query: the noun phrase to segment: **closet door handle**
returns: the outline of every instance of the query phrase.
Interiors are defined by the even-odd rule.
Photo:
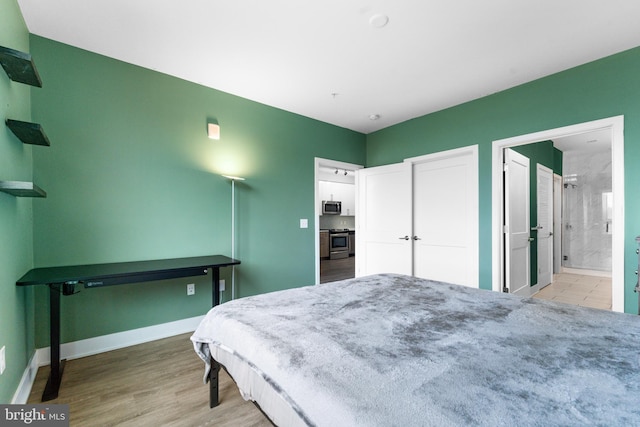
[[[412,236],[414,237],[412,239],[415,241],[420,240],[422,239],[416,236]]]
[[[403,237],[398,238],[401,240],[410,240],[409,236],[406,235]]]

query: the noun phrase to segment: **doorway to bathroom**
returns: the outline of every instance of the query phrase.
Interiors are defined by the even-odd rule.
[[[505,149],[543,141],[559,141],[558,148],[566,159],[567,168],[563,172],[559,187],[565,192],[564,184],[567,184],[566,192],[560,200],[564,209],[559,235],[556,227],[554,239],[561,238],[560,263],[561,273],[576,275],[561,277],[569,288],[568,280],[587,279],[604,287],[610,280],[611,298],[611,310],[623,312],[624,308],[623,254],[624,246],[624,218],[623,117],[619,116],[495,141],[493,145],[493,210],[493,263],[494,291],[511,291],[508,274],[510,265],[504,250],[508,248],[505,236],[508,226],[505,220],[503,165]],[[540,284],[532,278],[529,288],[522,289],[528,296],[538,293],[545,284]],[[569,144],[571,136],[581,138],[579,150],[574,153],[561,143]],[[608,148],[600,150],[590,150],[589,144],[602,144],[605,136],[609,143]],[[570,194],[570,190],[578,190],[582,185],[584,194]],[[538,237],[532,230],[530,241]],[[608,173],[612,176],[606,180],[602,175]],[[531,272],[536,273],[534,263]],[[573,169],[574,164],[582,169]]]
[[[535,296],[539,298],[602,309],[610,310],[612,306],[611,274],[612,265],[613,206],[611,133],[610,129],[605,129],[554,139],[552,145],[562,153],[562,175],[559,182],[554,186],[554,191],[559,192],[556,196],[556,209],[560,212],[556,219],[558,223],[554,234],[558,242],[552,281],[545,287],[544,282],[539,282],[542,287]]]

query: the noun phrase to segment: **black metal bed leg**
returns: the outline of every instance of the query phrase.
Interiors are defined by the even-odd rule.
[[[212,357],[210,358],[211,366],[209,376],[210,398],[210,408],[218,407],[219,401],[219,373],[221,365]]]

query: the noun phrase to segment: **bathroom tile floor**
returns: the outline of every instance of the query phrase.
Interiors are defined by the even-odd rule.
[[[611,288],[611,278],[605,277],[583,275],[564,273],[554,275],[553,282],[538,292],[532,297],[543,299],[607,310],[611,310],[612,301]]]

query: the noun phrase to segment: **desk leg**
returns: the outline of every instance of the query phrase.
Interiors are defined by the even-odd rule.
[[[57,398],[65,362],[60,360],[60,297],[61,288],[60,284],[49,284],[50,292],[50,348],[51,370],[49,378],[42,396],[42,401],[48,401]]]
[[[219,305],[220,301],[220,274],[219,267],[212,267],[212,307]]]

